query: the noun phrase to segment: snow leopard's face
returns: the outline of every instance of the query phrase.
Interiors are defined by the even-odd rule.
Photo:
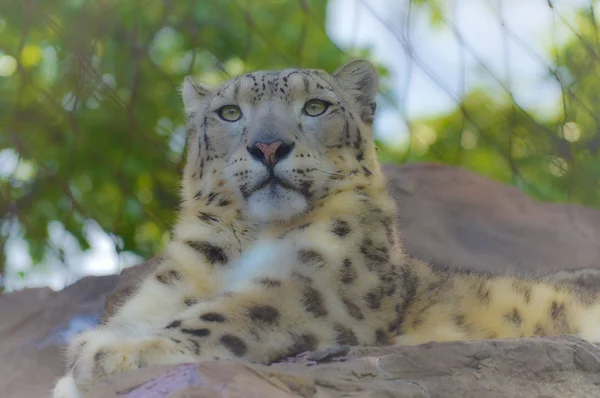
[[[371,175],[370,164],[366,159],[373,146],[370,125],[374,110],[374,99],[377,77],[371,65],[363,61],[355,61],[342,68],[332,76],[322,71],[290,69],[272,72],[257,72],[233,78],[217,90],[209,90],[188,79],[184,87],[184,99],[189,121],[196,131],[200,167],[205,167],[207,162],[219,161],[228,186],[233,187],[242,199],[247,216],[259,222],[276,222],[285,221],[305,212],[344,180],[353,177]]]

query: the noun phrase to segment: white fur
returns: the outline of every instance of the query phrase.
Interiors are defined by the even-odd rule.
[[[191,77],[187,76],[184,80],[184,83],[182,89],[182,94],[185,110],[186,112],[190,112],[196,110],[202,105],[202,101],[206,95],[210,94],[210,91],[208,89],[194,81]]]
[[[248,200],[248,215],[257,221],[262,223],[277,222],[284,222],[300,214],[306,210],[307,206],[307,202],[306,198],[297,192],[286,189],[279,185],[274,186],[268,186],[252,194]]]
[[[57,383],[53,391],[53,398],[81,398],[81,394],[79,392],[75,383],[74,379],[70,373],[61,378]]]
[[[174,234],[177,239],[182,241],[189,240],[198,240],[211,241],[216,231],[217,230],[204,227],[199,227],[195,220],[186,219],[182,219],[177,224],[174,229]]]
[[[595,305],[589,309],[584,311],[581,316],[580,332],[579,336],[584,339],[591,342],[600,343],[600,305]]]
[[[227,274],[225,278],[225,283],[222,290],[230,292],[247,290],[252,283],[258,279],[268,277],[279,279],[284,279],[289,276],[296,261],[296,250],[293,245],[288,241],[270,239],[261,241],[249,248]]]

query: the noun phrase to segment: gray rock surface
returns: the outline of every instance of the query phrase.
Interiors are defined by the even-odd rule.
[[[438,264],[458,268],[500,273],[512,272],[518,275],[537,276],[565,269],[600,268],[600,211],[573,204],[543,203],[524,194],[517,188],[498,183],[461,168],[431,164],[413,164],[400,167],[385,165],[384,170],[388,178],[388,185],[401,210],[399,224],[407,251],[416,257]]]
[[[141,397],[309,396],[313,390],[317,397],[341,396],[382,397],[588,397],[600,396],[598,374],[599,354],[596,347],[572,338],[562,339],[527,339],[436,344],[404,348],[396,347],[353,349],[341,363],[316,364],[305,359],[269,367],[226,362],[177,367],[164,374],[165,369],[151,369],[119,376],[99,386],[95,396],[114,396],[116,391],[132,390],[120,396]],[[399,223],[408,253],[432,262],[453,267],[530,276],[552,273],[561,269],[600,268],[600,211],[571,204],[547,204],[534,200],[512,187],[497,183],[460,168],[427,164],[386,167],[390,188],[400,204],[401,214]],[[54,292],[49,289],[32,289],[0,296],[0,397],[37,398],[46,397],[56,379],[64,373],[59,346],[71,335],[98,321],[107,305],[109,313],[114,307],[114,296],[130,294],[135,288],[136,281],[153,268],[153,261],[126,270],[120,277],[88,277],[60,292]],[[166,394],[169,379],[178,380],[180,386],[186,377],[197,380],[181,391]],[[159,377],[153,384],[157,389],[154,395],[144,395],[136,388],[154,377]],[[107,395],[96,395],[105,390]]]
[[[70,336],[97,323],[103,311],[107,296],[115,287],[118,275],[98,277],[87,277],[60,292],[55,292],[48,288],[29,289],[0,296],[0,397],[21,398],[41,398],[47,396],[55,380],[64,373],[64,365],[61,359],[61,348]]]
[[[116,375],[101,383],[88,396],[92,398],[125,397],[129,398],[188,397],[192,398],[217,397],[240,398],[279,397],[283,398],[310,397],[435,398],[456,397],[469,398],[596,397],[600,396],[600,348],[575,338],[566,336],[555,338],[497,340],[442,343],[430,343],[415,347],[355,348],[346,355],[332,359],[330,363],[316,363],[301,357],[287,362],[264,366],[239,362],[215,361],[169,367],[148,368],[137,372]]]

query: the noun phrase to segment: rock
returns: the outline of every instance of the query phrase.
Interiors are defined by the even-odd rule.
[[[0,296],[0,393],[0,397],[38,398],[47,396],[55,380],[64,373],[64,365],[61,359],[61,348],[71,336],[96,324],[103,312],[106,295],[113,290],[117,282],[118,276],[87,277],[58,293],[47,288],[37,289],[29,289]]]
[[[113,376],[97,385],[95,390],[86,397],[92,398],[125,397],[130,398],[187,397],[192,398],[216,397],[245,398],[279,397],[283,398],[302,397],[423,397],[465,398],[472,397],[500,398],[561,397],[600,397],[600,348],[573,337],[564,336],[556,338],[539,338],[433,343],[412,347],[354,348],[347,354],[330,363],[315,365],[292,361],[265,366],[231,361],[209,361],[197,364],[187,364],[170,367],[157,367]]]
[[[598,392],[590,389],[599,382],[591,371],[600,357],[595,347],[573,338],[561,339],[530,339],[432,344],[416,347],[393,347],[353,349],[346,355],[338,353],[319,353],[268,367],[228,362],[209,362],[164,369],[154,368],[117,376],[99,386],[95,396],[110,397],[125,386],[151,388],[147,381],[154,380],[153,389],[170,388],[167,379],[185,387],[169,397],[221,397],[226,395],[235,396],[309,396],[316,390],[318,396],[350,396],[362,397],[425,396],[438,397],[600,396]],[[547,204],[530,198],[515,188],[491,181],[461,168],[427,164],[384,167],[392,193],[399,201],[402,216],[398,220],[408,253],[434,263],[460,268],[530,276],[555,272],[561,269],[600,268],[600,211],[571,204]],[[0,296],[0,397],[40,398],[46,396],[56,379],[65,372],[59,348],[69,336],[97,322],[105,308],[111,314],[119,299],[135,291],[137,281],[156,266],[156,259],[126,270],[118,277],[88,277],[60,292],[43,289],[30,289]],[[564,280],[583,278],[587,281],[593,280],[589,274],[558,273],[548,278]],[[127,396],[164,397],[165,393],[153,395],[133,395],[134,388]]]
[[[509,272],[519,275],[537,276],[565,269],[600,268],[600,211],[573,204],[543,203],[528,196],[516,188],[493,181],[459,167],[428,164],[414,164],[403,166],[384,166],[384,171],[388,178],[388,185],[401,210],[399,225],[406,249],[411,255],[438,265],[497,273]]]

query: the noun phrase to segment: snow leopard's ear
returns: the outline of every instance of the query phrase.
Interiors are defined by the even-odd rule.
[[[198,112],[202,105],[205,98],[211,94],[211,90],[209,88],[194,81],[192,77],[186,75],[183,85],[182,90],[182,94],[186,115],[188,118],[191,113]]]
[[[349,62],[337,69],[333,75],[336,81],[356,102],[360,108],[362,120],[367,123],[372,123],[375,112],[376,104],[375,100],[379,78],[375,68],[368,60],[358,59]]]

